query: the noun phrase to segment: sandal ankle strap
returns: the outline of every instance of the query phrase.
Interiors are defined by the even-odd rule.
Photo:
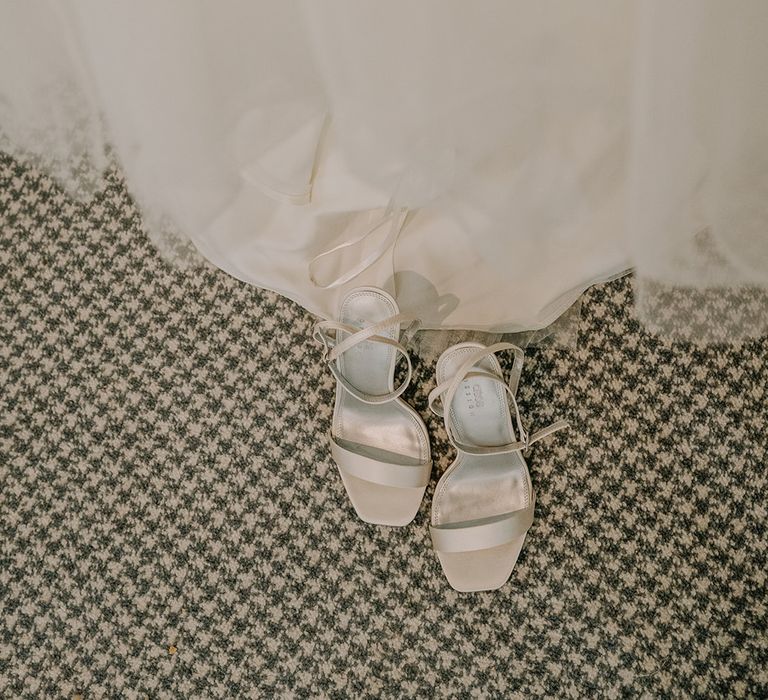
[[[568,427],[568,421],[559,420],[530,435],[524,427],[516,395],[523,364],[524,354],[523,350],[514,344],[502,342],[474,351],[459,367],[453,377],[435,387],[429,394],[429,407],[436,415],[444,417],[446,430],[449,440],[459,452],[478,456],[510,453],[525,450],[533,444],[557,431]],[[515,441],[501,445],[489,446],[479,446],[461,442],[456,435],[450,410],[446,410],[451,404],[456,393],[461,385],[467,378],[482,377],[500,384],[510,398],[514,410],[517,432]],[[481,360],[503,350],[511,350],[515,353],[509,383],[505,383],[496,373],[474,367]],[[442,408],[436,405],[437,399],[441,400]]]
[[[399,397],[408,387],[412,378],[413,369],[410,357],[405,347],[399,342],[391,338],[380,335],[377,333],[407,321],[411,321],[400,335],[410,339],[421,323],[411,315],[400,313],[361,329],[357,327],[332,321],[321,321],[316,324],[313,335],[324,347],[324,358],[331,372],[343,389],[362,402],[375,405],[389,402]],[[346,379],[338,367],[337,360],[341,355],[362,342],[374,342],[384,344],[394,348],[407,361],[407,373],[405,378],[395,390],[382,394],[370,394],[361,390]],[[336,341],[340,331],[349,333],[348,337],[340,342]]]

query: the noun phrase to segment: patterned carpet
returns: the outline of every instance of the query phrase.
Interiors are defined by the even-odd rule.
[[[214,269],[172,269],[157,255],[118,176],[113,173],[88,207],[72,202],[45,178],[5,158],[0,163],[0,392],[0,536],[0,695],[4,698],[283,698],[767,697],[768,693],[766,486],[768,340],[702,349],[653,338],[631,318],[631,282],[625,278],[592,290],[585,296],[576,344],[529,347],[521,388],[523,414],[532,428],[566,416],[574,427],[531,449],[528,460],[538,497],[536,519],[511,581],[497,593],[461,594],[449,589],[430,546],[427,526],[431,493],[437,477],[452,459],[441,424],[425,410],[432,382],[433,358],[415,357],[416,377],[406,396],[421,412],[430,428],[436,460],[432,484],[414,524],[401,530],[370,526],[355,519],[325,445],[334,388],[315,347],[304,347],[314,319],[293,303],[243,284]]]

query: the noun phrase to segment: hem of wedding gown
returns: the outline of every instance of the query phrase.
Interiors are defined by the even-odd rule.
[[[627,265],[613,271],[599,275],[565,292],[544,307],[536,324],[528,327],[519,326],[511,331],[509,324],[500,328],[493,328],[491,332],[504,333],[522,333],[542,330],[553,324],[575,304],[584,293],[594,285],[607,283],[633,273],[633,268]],[[488,330],[484,328],[466,328],[468,330]],[[463,327],[450,330],[465,330]]]
[[[522,324],[509,321],[497,324],[472,325],[474,324],[436,325],[425,322],[420,325],[420,330],[439,331],[475,331],[501,334],[520,333],[539,331],[551,325],[570,308],[590,287],[617,279],[631,273],[633,268],[629,265],[623,265],[608,272],[602,273],[566,291],[544,306],[535,324]],[[292,301],[319,318],[326,320],[337,320],[319,309],[317,305],[300,296],[274,286],[258,283],[239,271],[231,268],[225,268],[216,262],[217,257],[213,250],[198,240],[191,240],[200,253],[208,262],[229,275],[242,282],[264,290],[272,292]]]

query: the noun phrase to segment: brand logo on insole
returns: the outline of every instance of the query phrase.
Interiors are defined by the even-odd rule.
[[[374,344],[370,341],[364,341],[347,350],[354,355],[358,355],[363,354],[370,350]],[[367,324],[364,318],[351,318],[346,321],[347,324],[363,329]]]
[[[473,410],[477,408],[482,408],[484,405],[484,399],[482,390],[480,384],[474,384],[464,383],[464,389],[465,397],[467,401],[469,409]]]

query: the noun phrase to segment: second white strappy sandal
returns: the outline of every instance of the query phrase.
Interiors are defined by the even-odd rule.
[[[515,565],[534,515],[535,497],[522,451],[540,439],[567,426],[566,421],[558,421],[529,437],[523,426],[515,396],[523,362],[523,350],[509,343],[499,343],[486,347],[478,343],[465,342],[451,347],[442,354],[437,363],[437,387],[429,394],[430,408],[444,418],[448,438],[458,451],[458,456],[437,484],[432,506],[432,523],[430,529],[433,545],[450,585],[458,591],[485,591],[500,588],[508,579]],[[500,365],[494,354],[503,350],[513,350],[515,356],[509,384],[504,382]],[[515,415],[514,426],[507,398],[511,400]],[[441,398],[442,410],[434,403]]]
[[[408,386],[412,372],[411,362],[406,349],[398,341],[402,324],[414,322],[413,318],[401,313],[394,299],[380,288],[362,287],[350,292],[341,303],[338,322],[322,321],[315,326],[315,337],[325,346],[325,359],[337,382],[336,398],[330,439],[331,451],[350,499],[359,517],[369,523],[394,526],[406,525],[415,517],[430,477],[431,465],[429,442],[425,425],[418,414],[399,397]],[[394,374],[398,354],[407,361],[407,376],[398,387],[394,388]]]

